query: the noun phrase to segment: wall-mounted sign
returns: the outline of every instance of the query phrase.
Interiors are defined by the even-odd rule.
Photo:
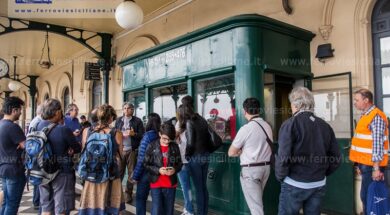
[[[92,63],[86,62],[85,65],[85,80],[100,80],[100,67],[98,63]]]

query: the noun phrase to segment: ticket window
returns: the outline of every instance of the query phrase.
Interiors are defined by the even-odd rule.
[[[291,106],[289,101],[288,96],[292,89],[297,86],[303,86],[304,81],[294,79],[294,78],[275,75],[274,73],[264,73],[264,106],[263,115],[265,120],[271,125],[273,132],[274,140],[277,141],[277,136],[280,128],[283,122],[292,116]]]
[[[198,113],[206,119],[209,124],[217,133],[224,141],[230,141],[235,138],[236,132],[236,120],[235,97],[234,75],[232,74],[230,75],[226,75],[214,77],[207,79],[203,79],[195,81],[195,90],[196,108]]]
[[[144,91],[138,91],[140,92],[136,92],[128,93],[126,96],[126,101],[131,103],[135,106],[134,115],[139,118],[143,120],[144,124],[146,124],[146,107],[145,96]]]
[[[174,124],[176,120],[176,112],[177,108],[181,103],[181,99],[188,94],[186,82],[181,84],[161,87],[159,88],[155,88],[152,90],[153,102],[153,112],[159,114],[163,122],[171,121]]]

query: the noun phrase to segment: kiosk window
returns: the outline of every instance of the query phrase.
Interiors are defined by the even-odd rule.
[[[146,105],[144,91],[140,91],[142,92],[134,92],[127,94],[126,98],[126,102],[127,101],[135,105],[135,111],[134,115],[141,119],[144,123],[145,125],[146,121]]]
[[[167,86],[153,89],[152,93],[153,97],[153,112],[159,114],[163,122],[167,121],[175,117],[176,117],[176,111],[177,107],[181,104],[181,100],[186,94],[187,96],[187,85],[185,84],[178,84],[180,85]]]
[[[235,137],[236,131],[235,127],[236,123],[235,96],[234,75],[223,75],[225,76],[213,77],[214,78],[200,80],[195,82],[196,97],[197,109],[198,113],[202,115],[221,137],[224,140],[231,140]]]

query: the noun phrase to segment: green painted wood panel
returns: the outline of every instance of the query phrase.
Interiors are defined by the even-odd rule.
[[[308,42],[301,39],[282,34],[278,32],[271,31],[267,31],[263,30],[263,49],[262,62],[266,65],[270,65],[274,69],[280,71],[294,71],[298,71],[305,72],[310,76],[310,45]]]
[[[218,35],[210,37],[210,43],[211,65],[211,69],[214,69],[223,67],[233,65],[233,49],[232,45],[233,35],[232,31],[228,31]]]
[[[349,160],[349,148],[351,139],[337,139],[342,157],[342,161],[341,165],[331,176],[327,177],[327,187],[326,194],[324,198],[322,207],[324,211],[330,214],[340,214],[351,215],[355,214],[355,207],[354,200],[355,196],[354,189],[354,171],[353,164]]]

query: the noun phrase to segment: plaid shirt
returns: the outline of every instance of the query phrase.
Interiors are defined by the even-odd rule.
[[[386,124],[384,120],[378,115],[376,115],[370,125],[369,128],[371,130],[373,139],[373,143],[372,160],[374,162],[379,162],[383,159],[384,151],[384,133],[385,135]],[[362,114],[367,115],[375,108],[375,105],[372,105],[367,111],[362,113]]]

